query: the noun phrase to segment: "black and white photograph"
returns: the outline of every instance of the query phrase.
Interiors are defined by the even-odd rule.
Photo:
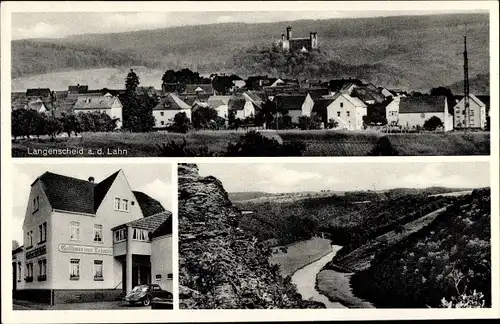
[[[12,166],[14,182],[12,189],[14,199],[12,217],[12,256],[13,310],[38,310],[173,309],[173,283],[171,172],[170,165],[148,165],[146,171],[144,166],[111,164],[36,165],[31,164]]]
[[[400,163],[311,163],[307,164],[219,163],[178,164],[179,258],[179,305],[181,309],[221,309],[428,308],[488,308],[492,306],[491,237],[491,200],[489,162],[456,162],[444,163],[404,162]]]
[[[83,12],[13,12],[11,18],[11,153],[13,157],[128,157],[341,156],[396,156],[490,155],[490,12],[478,9],[380,10],[376,4],[363,10],[351,11],[335,5],[329,10],[289,11],[283,2],[279,11],[121,11]]]

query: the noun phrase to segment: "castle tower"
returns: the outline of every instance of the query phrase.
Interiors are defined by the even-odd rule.
[[[286,34],[287,40],[293,39],[292,38],[292,28],[293,27],[290,26],[286,27]]]

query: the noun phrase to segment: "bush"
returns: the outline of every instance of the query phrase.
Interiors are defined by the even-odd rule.
[[[187,116],[185,112],[179,112],[174,116],[174,120],[173,124],[170,129],[174,132],[181,133],[187,133],[191,128],[191,123]]]
[[[187,143],[186,139],[183,139],[183,142],[179,143],[173,140],[168,143],[165,143],[161,145],[158,145],[160,152],[159,156],[164,157],[184,157],[205,156],[215,156],[215,153],[210,153],[207,146],[203,146],[197,150],[193,148],[187,148]]]
[[[301,142],[291,142],[283,144],[278,143],[275,139],[268,138],[255,131],[251,131],[239,137],[241,138],[235,143],[229,143],[225,156],[301,156],[306,146]]]
[[[424,122],[423,129],[428,130],[435,130],[439,127],[443,127],[444,124],[443,123],[440,118],[436,117],[437,116],[432,116],[432,117],[428,119]]]
[[[394,156],[398,155],[398,151],[392,147],[392,143],[390,141],[388,137],[384,136],[382,138],[381,136],[373,149],[368,155],[375,156]]]

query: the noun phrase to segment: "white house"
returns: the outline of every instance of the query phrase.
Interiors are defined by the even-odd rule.
[[[305,95],[278,95],[274,97],[274,101],[279,111],[286,112],[291,118],[292,123],[299,123],[299,117],[304,116],[311,117],[311,113],[314,105],[314,102],[309,93]]]
[[[362,129],[363,125],[363,116],[367,116],[367,105],[359,99],[346,94],[339,93],[333,97],[331,102],[326,108],[326,114],[327,122],[333,119],[338,123],[338,127],[343,129],[354,130]]]
[[[210,107],[216,110],[219,117],[223,118],[227,120],[229,115],[229,101],[231,97],[232,96],[215,95],[209,97],[208,102],[209,107]]]
[[[231,96],[231,97],[228,103],[228,109],[230,113],[234,110],[236,119],[244,119],[250,117],[255,117],[256,112],[259,107],[251,100],[250,100],[248,96],[238,95],[240,96]]]
[[[425,95],[421,96],[404,97],[400,99],[397,120],[397,124],[404,127],[414,128],[415,127],[423,127],[425,121],[434,116],[439,118],[443,122],[444,130],[447,131],[453,130],[453,115],[449,112],[447,100],[446,96],[429,96]]]
[[[45,112],[49,111],[48,110],[45,104],[41,99],[37,99],[37,100],[30,102],[27,104],[26,108],[30,109],[35,110],[41,113]]]
[[[165,97],[161,98],[158,104],[153,109],[153,115],[155,119],[155,127],[162,128],[172,124],[177,113],[184,112],[189,120],[191,120],[192,107],[179,98],[176,94],[172,93],[168,93]]]
[[[120,129],[122,127],[123,119],[122,115],[123,107],[121,102],[117,96],[113,96],[107,92],[105,95],[99,94],[84,94],[78,95],[77,99],[73,107],[73,111],[76,113],[83,113],[96,112],[105,113],[114,119],[117,118],[117,129]]]
[[[24,241],[22,247],[13,251],[13,298],[32,300],[51,304],[103,300],[115,300],[122,292],[131,290],[135,285],[151,283],[151,260],[156,257],[166,262],[172,262],[171,250],[158,252],[155,256],[152,252],[150,235],[170,219],[170,212],[155,213],[154,205],[163,208],[159,202],[141,192],[132,190],[123,171],[119,170],[96,184],[93,177],[84,180],[48,172],[41,175],[32,183],[23,224]]]
[[[401,98],[399,97],[394,97],[392,101],[386,106],[386,117],[388,125],[397,125],[399,120],[399,103]]]
[[[171,257],[172,255],[172,222],[171,217],[157,228],[151,235],[151,256],[171,256],[169,257],[151,257],[151,264],[152,282],[160,285],[164,289],[170,292],[173,292],[173,265]]]
[[[479,128],[484,129],[486,126],[486,104],[481,101],[475,95],[471,94],[469,96],[469,114],[467,117],[467,113],[465,110],[465,96],[453,107],[454,115],[454,128],[462,128],[466,127],[475,128]]]

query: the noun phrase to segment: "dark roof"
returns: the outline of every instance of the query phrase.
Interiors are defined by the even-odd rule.
[[[92,94],[79,94],[75,103],[74,103],[73,109],[110,109],[115,102],[115,100],[120,100],[116,97],[103,95],[96,93]]]
[[[141,218],[127,223],[125,225],[132,227],[145,229],[151,232],[153,232],[157,230],[166,220],[170,218],[170,212],[166,211],[164,211],[159,213],[152,215],[148,217]]]
[[[192,107],[191,106],[182,100],[176,95],[173,93],[168,93],[165,97],[161,98],[159,102],[153,109],[154,110],[174,110],[189,109]]]
[[[241,97],[233,97],[229,100],[228,105],[228,109],[231,110],[243,110],[246,102],[246,99]]]
[[[109,190],[119,172],[117,171],[99,183],[96,184],[88,181],[49,172],[42,174],[32,185],[39,181],[41,182],[46,195],[52,208],[66,211],[91,214],[95,214],[102,201]],[[164,211],[164,209],[158,201],[141,192],[133,191],[134,194],[145,217]]]
[[[161,204],[160,202],[146,194],[142,192],[138,191],[133,191],[134,194],[143,213],[144,217],[146,217],[165,211],[165,209]]]
[[[169,212],[168,218],[152,233],[151,238],[153,238],[165,235],[172,234],[172,218],[170,213]]]
[[[313,100],[319,99],[320,98],[324,95],[328,95],[329,94],[329,90],[326,88],[320,88],[318,89],[311,89],[307,91]]]
[[[210,84],[186,84],[185,89],[183,92],[186,93],[196,93],[198,88],[202,90],[198,92],[200,92],[209,94],[213,94],[214,92],[213,86]]]
[[[385,97],[380,93],[379,93],[378,89],[375,89],[365,86],[361,87],[357,87],[353,89],[351,96],[356,97],[363,101],[363,102],[374,101],[377,103],[382,103],[385,99]]]
[[[312,111],[313,112],[317,114],[321,117],[323,121],[326,121],[327,117],[327,107],[335,101],[335,99],[318,99],[318,100],[314,102],[314,105]]]
[[[88,92],[88,85],[78,85],[74,86],[69,86],[68,89],[68,93],[73,94],[83,94]]]
[[[416,113],[439,112],[444,112],[444,107],[446,100],[446,96],[430,96],[425,95],[421,96],[404,97],[400,99],[399,108],[399,113]]]
[[[279,95],[274,98],[274,100],[276,103],[278,109],[286,111],[291,110],[300,110],[302,109],[302,105],[306,99],[306,95]]]
[[[88,181],[78,179],[53,173],[49,172],[46,172],[36,180],[41,181],[45,194],[47,195],[50,205],[55,209],[91,214],[95,214],[94,197],[94,184]]]
[[[23,251],[23,245],[20,246],[12,250],[12,253],[13,255]]]
[[[358,79],[354,79],[348,78],[350,79],[334,79],[329,81],[329,86],[328,84],[329,89],[335,92],[339,91],[347,84],[352,83],[358,86],[360,86],[364,83],[360,80]]]
[[[47,97],[51,96],[51,92],[49,88],[35,88],[33,89],[27,89],[26,94],[26,96]]]

